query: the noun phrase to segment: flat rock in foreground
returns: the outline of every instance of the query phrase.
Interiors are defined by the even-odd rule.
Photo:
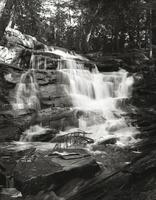
[[[60,154],[56,153],[48,154],[36,152],[35,154],[30,156],[26,156],[19,160],[14,173],[15,187],[25,195],[28,194],[35,194],[42,190],[44,190],[50,187],[54,191],[59,189],[70,181],[79,178],[83,180],[93,177],[100,169],[99,165],[96,162],[91,156],[85,153],[74,153]]]

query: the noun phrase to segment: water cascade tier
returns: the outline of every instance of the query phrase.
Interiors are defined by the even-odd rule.
[[[23,109],[29,109],[38,110],[40,109],[39,92],[38,86],[35,77],[35,73],[33,69],[32,70],[28,70],[28,71],[23,73],[21,76],[19,83],[17,86],[15,93],[15,101],[13,103],[13,107],[16,111],[17,108],[18,110]]]
[[[110,72],[100,73],[95,65],[91,72],[87,69],[83,63],[74,60],[68,59],[59,62],[58,69],[60,81],[66,85],[65,90],[67,94],[72,100],[73,109],[84,112],[79,118],[79,128],[87,132],[92,133],[88,136],[97,141],[112,138],[117,138],[117,144],[121,146],[127,145],[135,142],[134,136],[137,132],[136,128],[131,126],[125,119],[124,116],[126,113],[126,100],[130,98],[132,93],[133,77],[128,75],[128,72],[122,69],[116,72]],[[74,130],[67,130],[68,132]]]
[[[54,55],[58,56],[59,59],[53,59],[57,65],[56,74],[57,72],[57,83],[63,86],[63,91],[71,102],[70,103],[71,109],[77,112],[78,123],[78,127],[71,127],[67,126],[62,134],[64,134],[76,131],[75,128],[90,134],[87,136],[91,138],[96,142],[100,142],[112,138],[116,139],[116,144],[120,146],[125,146],[136,142],[135,135],[138,133],[135,127],[131,126],[130,122],[125,119],[127,104],[127,100],[132,96],[133,77],[129,75],[124,69],[114,72],[108,72],[100,73],[95,65],[89,69],[86,66],[87,59],[83,61],[82,57],[55,49],[45,49],[46,54],[50,52]],[[20,81],[17,87],[15,102],[12,106],[16,109],[31,109],[38,110],[40,109],[39,90],[35,76],[36,70],[49,70],[47,66],[48,62],[50,62],[49,58],[39,55],[32,54],[30,62],[31,69],[22,74]],[[28,136],[30,142],[31,129],[33,133],[35,128],[31,128],[28,132],[23,133]]]

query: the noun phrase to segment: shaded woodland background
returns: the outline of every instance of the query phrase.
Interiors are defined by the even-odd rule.
[[[152,49],[154,55],[156,50],[156,21],[154,20],[156,16],[156,2],[153,0],[89,0],[45,0],[1,0],[0,31],[0,40],[3,36],[6,26],[17,29],[23,33],[37,37],[37,39],[49,45],[53,45],[60,46],[84,53],[101,51],[104,53],[120,53],[134,49],[142,49],[150,57],[152,57]]]

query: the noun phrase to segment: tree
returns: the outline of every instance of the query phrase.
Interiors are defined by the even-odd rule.
[[[0,6],[0,41],[2,40],[5,30],[10,20],[12,8],[13,8],[14,2],[13,0],[2,0],[0,3],[1,3]]]
[[[15,0],[14,11],[14,18],[13,16],[14,23],[22,33],[29,34],[33,36],[40,36],[41,34],[42,27],[41,18],[40,11],[41,13],[41,7],[42,1],[40,0]]]
[[[22,32],[37,37],[38,40],[46,42],[50,45],[55,45],[73,49],[77,51],[85,52],[96,51],[100,50],[100,51],[113,53],[114,52],[122,52],[127,50],[136,48],[149,50],[152,46],[152,39],[155,44],[155,29],[156,25],[154,25],[155,9],[151,6],[155,5],[154,0],[87,0],[45,0],[3,0],[3,2],[7,1],[5,5],[6,10],[12,11],[11,14],[7,15],[5,19],[1,17],[0,22],[5,21],[2,26],[1,32],[3,33],[11,15],[12,26],[17,28]],[[12,4],[6,4],[8,2],[12,2]]]

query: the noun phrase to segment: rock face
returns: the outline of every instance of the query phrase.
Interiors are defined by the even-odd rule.
[[[52,130],[48,132],[44,136],[40,136],[40,139],[47,142],[48,138],[51,139],[53,138],[51,136],[57,133],[58,133],[58,131],[62,130],[62,131],[66,129],[66,127],[78,127],[78,119],[74,110],[71,110],[67,108],[46,108],[48,109],[43,109],[37,113],[33,111],[29,110],[30,111],[21,111],[19,112],[11,111],[0,113],[0,125],[1,129],[0,136],[0,140],[1,142],[8,141],[19,140],[21,134],[27,129],[31,126],[42,123],[43,127],[47,126]],[[38,140],[37,137],[36,140]]]
[[[49,154],[41,153],[35,153],[34,155],[30,156],[20,159],[14,171],[15,171],[14,177],[15,179],[15,186],[24,194],[35,194],[42,190],[44,190],[50,187],[52,191],[56,191],[62,187],[70,181],[78,178],[84,180],[93,177],[96,173],[100,171],[100,168],[94,159],[89,155],[84,152],[82,153],[76,153],[72,152],[65,155],[54,153]]]
[[[6,170],[3,164],[0,162],[0,191],[2,186],[4,186],[2,187],[6,186],[6,176],[5,172]]]
[[[88,58],[92,60],[97,64],[99,71],[103,72],[110,71],[117,71],[121,68],[125,69],[125,70],[133,73],[138,72],[145,70],[151,66],[154,62],[154,60],[152,61],[147,57],[145,52],[143,50],[133,49],[133,50],[122,53],[117,53],[105,55],[103,52],[99,52],[91,53],[86,55]]]
[[[6,32],[6,38],[7,43],[5,47],[1,46],[0,49],[0,66],[2,70],[1,75],[5,83],[5,89],[7,84],[10,87],[7,95],[3,95],[9,102],[14,100],[13,98],[15,94],[16,90],[16,86],[19,82],[22,71],[28,70],[28,69],[32,68],[36,69],[35,72],[38,85],[41,86],[41,101],[44,106],[57,105],[55,106],[61,105],[66,106],[67,104],[71,105],[71,102],[68,103],[68,98],[66,101],[66,94],[64,94],[64,87],[60,81],[59,76],[60,76],[56,70],[59,64],[58,64],[62,54],[68,55],[69,59],[75,59],[83,61],[89,64],[88,59],[73,52],[70,52],[69,50],[57,47],[49,47],[39,42],[33,37],[26,35],[24,35],[17,30],[9,29]]]
[[[85,62],[88,62],[88,59],[67,50],[56,47],[49,47],[39,42],[34,38],[30,36],[23,35],[18,31],[10,29],[6,31],[6,37],[7,43],[6,47],[0,47],[0,70],[1,68],[0,77],[0,126],[1,130],[0,137],[0,141],[7,141],[18,140],[20,135],[26,129],[30,126],[39,123],[43,122],[43,125],[48,125],[53,128],[57,130],[63,130],[67,127],[78,126],[78,120],[75,116],[74,112],[68,110],[68,108],[72,106],[71,98],[67,95],[65,83],[62,80],[62,74],[55,69],[58,67],[58,60],[62,56],[58,52],[66,53],[72,58],[80,60],[84,59]],[[33,111],[27,110],[18,112],[18,111],[13,110],[13,106],[17,101],[17,92],[22,74],[26,71],[31,68],[35,67],[35,76],[36,82],[38,86],[38,90],[37,94],[41,105],[41,112],[40,110],[37,117]],[[55,49],[58,53],[58,55],[50,51]],[[64,110],[60,110],[61,107]],[[54,112],[49,110],[54,110]]]
[[[67,107],[71,106],[71,101],[69,97],[67,95],[65,91],[65,85],[60,82],[58,76],[59,76],[57,71],[55,70],[51,70],[53,71],[36,71],[35,73],[36,81],[39,87],[40,101],[41,105],[44,107],[51,107],[49,106],[56,107]],[[19,82],[21,74],[14,73],[10,73],[9,71],[8,76],[12,77],[12,79],[8,80],[4,80],[9,84],[13,86],[12,87],[9,91],[9,95],[7,97],[9,101],[15,102],[15,96],[17,89],[17,85]],[[7,79],[7,76],[5,76],[6,78]],[[15,81],[16,79],[16,83]]]

